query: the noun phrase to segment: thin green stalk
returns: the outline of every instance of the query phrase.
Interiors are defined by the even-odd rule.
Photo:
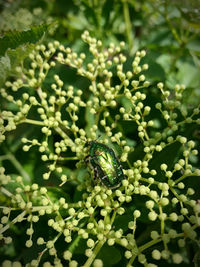
[[[17,223],[19,218],[21,219],[22,218],[26,215],[26,211],[24,211],[21,213],[16,217],[14,218],[16,219],[14,219],[8,224],[4,227],[0,229],[0,234],[4,233],[6,230],[10,228],[10,226],[16,223]]]
[[[164,234],[164,221],[165,220],[161,219],[161,236],[165,235]],[[162,218],[162,216],[163,212],[162,207],[163,206],[159,205],[159,211]]]
[[[13,195],[13,194],[3,187],[0,188],[2,193],[7,196],[10,197],[14,196]]]
[[[150,184],[149,180],[146,178],[140,178],[140,180],[146,182]],[[154,181],[153,184],[157,184],[158,186],[159,182],[155,181]]]
[[[36,125],[44,126],[44,122],[43,121],[39,121],[30,119],[26,119],[24,120],[23,120],[19,123],[27,123],[31,124]]]
[[[1,156],[0,157],[0,161],[9,160],[10,160],[10,159],[9,155],[3,155]]]
[[[169,18],[167,8],[167,3],[165,6],[165,18],[168,25],[172,33],[172,34],[177,42],[178,42],[181,47],[183,45],[183,43],[176,30],[173,26]]]
[[[195,176],[197,175],[194,173],[190,173],[192,174],[187,174],[183,175],[176,180],[175,181],[174,183],[176,184],[188,177]]]
[[[134,254],[132,251],[133,255],[129,261],[128,265],[126,266],[132,266],[132,264],[137,256],[138,256],[138,252],[137,254],[138,250],[136,250]]]
[[[116,215],[116,210],[114,210],[111,220],[111,223],[110,224],[112,225],[115,219]]]
[[[30,183],[31,181],[31,179],[27,172],[26,172],[21,164],[15,157],[13,154],[10,154],[10,159],[11,161],[15,167],[19,172],[22,176],[26,182]]]
[[[80,208],[80,207],[79,203],[70,203],[68,204],[69,208],[73,207],[74,208]],[[89,216],[89,215],[88,214],[88,216]]]
[[[42,252],[40,252],[38,257],[37,260],[38,264],[37,267],[39,264],[41,259],[44,254],[48,249],[46,247]]]
[[[71,160],[79,160],[78,157],[74,156],[75,157],[65,157],[57,159],[60,161]]]
[[[129,9],[127,0],[123,0],[122,3],[123,1],[123,11],[124,17],[126,28],[126,34],[129,46],[129,50],[130,48],[130,51],[133,46],[133,40],[131,23]]]
[[[97,35],[101,40],[102,38],[102,29],[101,24],[102,14],[102,10],[105,0],[97,1],[99,0],[94,0],[92,4],[92,7],[94,11],[96,16],[97,26]]]
[[[20,174],[24,179],[26,182],[30,183],[31,179],[27,172],[25,171],[23,167],[20,163],[15,157],[14,155],[8,152],[7,154],[0,157],[0,161],[7,160],[11,161],[12,165],[13,164]]]
[[[41,209],[45,209],[53,207],[49,205],[46,206],[35,206],[31,208],[32,213],[33,212],[40,211]]]
[[[119,130],[120,131],[123,133],[123,127],[118,123],[117,122],[117,127]],[[109,114],[108,119],[111,123],[115,122],[111,116]],[[109,110],[107,109],[106,109],[107,111]]]
[[[41,253],[40,251],[38,258],[37,257],[38,265],[36,266],[38,266],[41,259],[44,254],[48,249],[49,248],[45,248]],[[59,234],[54,238],[53,242],[55,245],[55,243],[62,234],[64,232],[59,232],[61,233],[57,233]]]
[[[104,245],[105,241],[101,240],[96,246],[91,257],[88,258],[88,259],[83,266],[83,267],[87,267],[91,266],[92,263],[96,257],[103,245]]]
[[[172,192],[176,197],[177,198],[179,199],[179,195],[178,194],[172,186],[170,186],[170,189]]]
[[[159,239],[152,240],[143,245],[138,248],[140,253],[147,249],[148,248],[162,241],[162,238],[157,238]]]
[[[130,169],[134,169],[133,168],[129,160],[130,159],[127,159],[127,163]]]

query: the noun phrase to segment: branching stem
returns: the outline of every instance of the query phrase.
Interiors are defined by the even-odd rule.
[[[83,266],[83,267],[87,267],[91,266],[92,263],[96,257],[103,245],[104,245],[105,241],[103,240],[101,240],[96,246],[91,257],[88,258],[88,259]]]

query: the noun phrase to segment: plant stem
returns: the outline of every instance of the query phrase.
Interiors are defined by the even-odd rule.
[[[96,246],[91,257],[88,258],[88,259],[83,266],[83,267],[87,267],[91,266],[92,263],[96,257],[98,253],[104,244],[106,242],[103,240],[101,240]]]
[[[165,220],[161,219],[161,236],[165,235],[164,234],[164,221]],[[159,210],[161,217],[163,213],[162,208],[162,207],[159,203]]]
[[[5,195],[9,197],[12,197],[14,195],[8,191],[8,190],[3,187],[1,187],[1,192]]]
[[[17,223],[19,218],[21,219],[22,218],[26,215],[26,211],[24,211],[21,213],[16,217],[14,217],[16,218],[12,220],[14,221],[12,221],[4,227],[1,229],[0,230],[0,234],[1,234],[6,231],[6,230],[10,228],[10,226],[16,223]]]
[[[102,38],[102,33],[101,24],[102,14],[102,10],[105,0],[97,1],[99,0],[94,0],[92,4],[92,7],[95,13],[97,25],[97,35],[101,40]]]
[[[183,43],[177,32],[175,28],[172,24],[170,20],[168,15],[167,4],[165,6],[165,11],[164,13],[166,21],[172,33],[172,34],[177,42],[178,42],[181,47],[183,45]]]
[[[130,51],[133,46],[133,39],[131,27],[131,22],[130,18],[129,9],[128,5],[127,0],[122,0],[123,4],[123,9],[124,17],[126,28],[126,34],[129,46]]]
[[[75,157],[67,157],[57,159],[60,161],[71,160],[78,160],[78,157],[74,156]]]
[[[149,180],[146,178],[140,178],[140,180],[146,182],[150,184]],[[153,184],[157,184],[158,186],[159,182],[155,181],[154,181]]]
[[[194,173],[190,173],[192,174],[187,174],[183,175],[176,180],[175,181],[174,183],[176,184],[188,177],[192,176],[196,176],[196,174]]]
[[[30,119],[25,118],[27,119],[21,121],[21,123],[27,123],[31,124],[36,125],[44,126],[44,122],[43,121],[39,121]]]
[[[111,220],[110,224],[112,225],[115,219],[117,211],[116,213],[116,210],[114,210]]]
[[[24,169],[22,165],[20,163],[15,157],[14,155],[8,152],[6,155],[0,156],[0,161],[6,160],[10,160],[15,167],[24,179],[26,182],[30,183],[31,180],[29,175],[28,174]]]
[[[9,158],[10,160],[9,155],[3,155],[1,156],[0,157],[0,161],[9,160]]]
[[[159,239],[152,240],[143,245],[138,248],[140,253],[150,247],[162,241],[162,238],[157,238]]]
[[[132,251],[133,255],[129,261],[128,265],[126,266],[132,266],[132,264],[137,256],[138,256],[138,253],[137,252],[133,253]]]

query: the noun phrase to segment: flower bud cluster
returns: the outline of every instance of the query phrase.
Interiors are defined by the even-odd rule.
[[[29,154],[35,148],[38,152],[40,165],[45,168],[42,177],[29,177],[22,163],[18,162],[11,152],[5,155],[0,155],[0,161],[11,161],[19,173],[12,175],[5,167],[0,167],[0,189],[5,199],[2,205],[2,216],[0,222],[0,238],[6,245],[12,243],[12,237],[3,234],[13,225],[19,226],[22,221],[27,223],[25,247],[39,246],[41,256],[31,261],[30,266],[38,266],[43,261],[42,256],[48,251],[51,261],[44,262],[42,266],[79,266],[75,250],[82,241],[84,245],[85,266],[103,266],[102,260],[98,259],[98,253],[103,246],[121,246],[128,266],[132,266],[134,259],[145,266],[152,267],[157,265],[147,262],[146,249],[158,244],[157,248],[152,248],[151,254],[154,261],[167,260],[179,265],[184,259],[181,254],[171,251],[170,242],[176,242],[183,250],[187,241],[196,242],[198,234],[200,206],[193,196],[196,191],[185,183],[185,179],[200,176],[200,170],[192,167],[191,159],[197,159],[198,151],[193,140],[188,140],[181,132],[181,127],[189,123],[198,123],[199,106],[189,113],[181,105],[182,95],[185,89],[183,85],[176,85],[173,95],[161,82],[157,86],[163,98],[154,106],[148,100],[149,83],[143,73],[149,68],[142,60],[146,53],[144,50],[136,52],[131,64],[130,70],[127,70],[127,58],[123,52],[124,46],[122,41],[118,46],[112,43],[105,49],[102,42],[91,37],[86,30],[82,35],[82,39],[88,46],[90,57],[83,53],[78,54],[69,47],[65,47],[57,41],[45,45],[37,45],[28,58],[29,66],[25,65],[17,68],[18,77],[6,82],[0,93],[8,109],[1,112],[0,123],[0,142],[4,142],[8,132],[15,131],[19,124],[29,124],[37,128],[37,136],[32,137],[24,134],[21,139],[23,153]],[[92,181],[96,170],[98,178],[102,178],[98,172],[99,168],[93,169],[88,174],[84,163],[89,153],[87,142],[99,138],[99,133],[102,144],[116,148],[120,155],[119,160],[123,165],[124,177],[118,187],[114,189],[104,186],[100,179]],[[88,82],[88,89],[77,88],[75,81],[72,86],[65,83],[57,69],[60,64],[64,67],[77,69],[77,77],[83,76]],[[172,163],[161,160],[166,148],[179,144],[180,152]],[[144,229],[145,244],[137,243],[137,234],[140,230],[139,224],[149,223],[160,226],[155,230]],[[42,220],[52,234],[50,238],[36,233],[37,227]],[[151,113],[154,108],[159,110],[165,125],[163,127],[159,121],[151,117]],[[58,251],[56,242],[60,239],[66,244],[62,251]],[[55,193],[50,184],[59,179]],[[126,135],[125,124],[135,129]],[[69,197],[67,185],[75,191],[74,195]],[[76,169],[67,164],[72,161],[77,162]],[[123,227],[119,226],[119,220],[125,220]],[[3,266],[11,265],[10,261],[4,261]],[[12,108],[8,107],[12,102]],[[15,266],[21,265],[15,262]]]

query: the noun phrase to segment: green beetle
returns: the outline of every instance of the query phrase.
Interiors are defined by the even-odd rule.
[[[114,153],[113,149],[112,149],[105,145],[97,142],[95,141],[91,141],[87,143],[89,147],[89,155],[85,158],[88,158],[88,160],[91,166],[94,171],[94,179],[98,178],[99,179],[101,180],[103,184],[112,189],[113,189],[119,186],[122,180],[125,178],[123,172],[122,168]]]

